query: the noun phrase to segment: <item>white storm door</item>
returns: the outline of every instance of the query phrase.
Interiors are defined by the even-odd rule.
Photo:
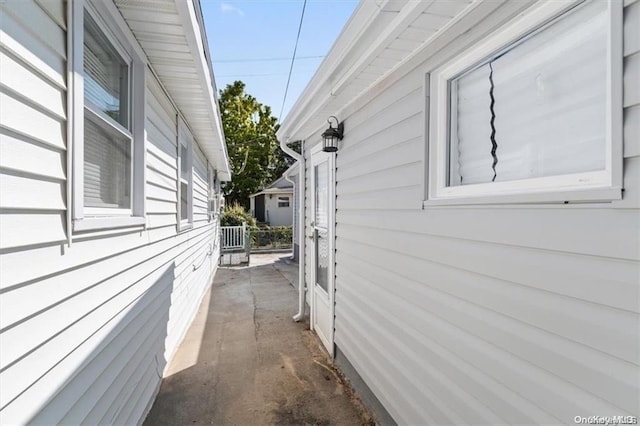
[[[312,280],[313,284],[311,298],[311,325],[318,335],[328,351],[333,357],[334,297],[334,272],[333,225],[334,221],[333,214],[333,158],[325,152],[319,151],[312,153],[311,182],[312,217],[311,228],[311,260]]]

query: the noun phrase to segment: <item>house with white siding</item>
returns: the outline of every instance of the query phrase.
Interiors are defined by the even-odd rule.
[[[362,1],[277,133],[283,149],[296,158],[300,173],[300,298],[296,320],[303,318],[307,301],[312,328],[382,424],[572,424],[592,415],[638,416],[640,404],[640,0],[487,1],[481,0],[431,1]],[[302,141],[302,156],[287,147]],[[325,136],[335,136],[336,144],[325,144]]]
[[[250,213],[258,222],[267,224],[273,226],[292,226],[293,222],[293,183],[282,176],[256,193],[249,195],[250,209]]]
[[[120,0],[7,0],[0,3],[0,424],[141,424],[157,392],[164,369],[182,339],[216,270],[218,255],[218,217],[220,182],[231,179],[211,63],[199,0],[159,0],[151,2]]]
[[[300,236],[299,227],[300,212],[299,214],[300,195],[304,193],[304,188],[300,187],[299,182],[299,164],[296,162],[289,167],[283,174],[283,176],[287,181],[291,182],[293,191],[292,198],[292,224],[293,260],[297,262],[299,257],[299,240]]]

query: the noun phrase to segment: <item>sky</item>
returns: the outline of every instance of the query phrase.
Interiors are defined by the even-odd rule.
[[[295,61],[283,114],[279,118],[302,11],[303,0],[201,0],[202,9],[212,58],[216,83],[219,90],[236,80],[242,80],[246,85],[245,91],[262,103],[271,106],[272,114],[282,121],[299,96],[330,49],[358,4],[359,0],[307,0]]]

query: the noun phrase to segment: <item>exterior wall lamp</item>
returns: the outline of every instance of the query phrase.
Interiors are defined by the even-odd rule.
[[[335,116],[331,116],[326,120],[329,124],[329,128],[322,133],[323,141],[323,148],[322,148],[324,152],[338,152],[338,141],[343,139],[344,126],[344,122],[339,122]],[[331,121],[332,119],[336,122],[336,127],[334,128]]]

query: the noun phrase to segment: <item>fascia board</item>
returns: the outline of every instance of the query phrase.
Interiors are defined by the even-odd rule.
[[[202,87],[207,97],[210,101],[207,110],[213,129],[215,143],[199,140],[200,144],[208,157],[215,162],[219,180],[226,181],[231,179],[229,160],[219,111],[217,103],[217,95],[214,90],[213,74],[204,52],[209,47],[204,45],[204,28],[200,27],[193,2],[177,0],[175,4],[185,32],[185,37],[196,62],[196,70]]]
[[[302,120],[305,112],[310,109],[318,98],[325,98],[321,93],[323,87],[327,92],[327,82],[329,78],[349,56],[354,47],[363,36],[365,32],[372,29],[372,24],[383,8],[390,0],[385,0],[383,5],[378,5],[379,1],[362,0],[334,43],[331,49],[290,111],[276,134],[279,140],[286,137],[292,125]]]
[[[335,114],[343,117],[348,115],[359,108],[370,99],[372,93],[378,93],[395,82],[414,69],[436,52],[446,43],[459,36],[464,32],[453,27],[459,27],[466,28],[480,21],[504,4],[506,0],[493,0],[489,1],[477,0],[472,3],[442,28],[435,37],[431,38],[417,48],[403,60],[385,73],[371,86],[363,90],[348,103],[335,110]],[[327,106],[333,100],[330,92],[323,97],[319,96],[315,103],[316,107],[312,113],[305,114],[303,118],[298,118],[295,129],[290,126],[290,132],[282,137],[288,137],[293,140],[297,139],[308,140],[314,145],[319,142],[319,138],[311,140],[311,136],[322,132],[326,126],[323,124],[311,128],[307,124],[313,115]],[[508,11],[499,11],[500,15],[510,16]],[[534,2],[529,0],[523,3],[522,8]]]

